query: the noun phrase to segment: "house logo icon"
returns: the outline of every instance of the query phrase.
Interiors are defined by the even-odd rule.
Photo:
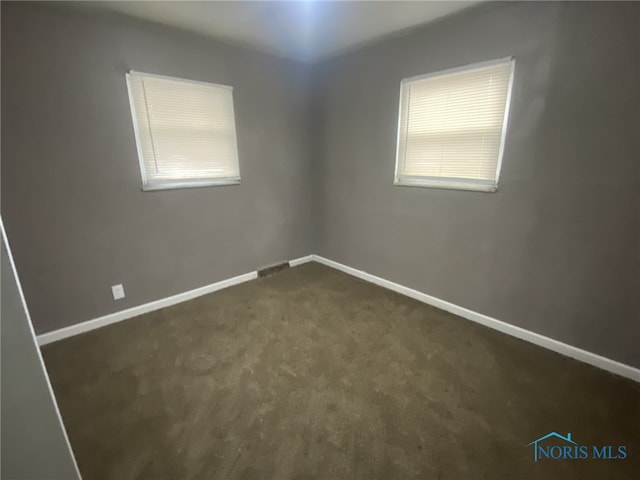
[[[565,437],[555,432],[551,432],[529,443],[527,446],[534,445],[534,462],[537,462],[539,458],[539,453],[542,449],[538,447],[538,443],[542,442],[550,438],[555,437],[560,439],[566,442],[570,445],[578,446],[578,444],[572,440],[570,431]],[[562,449],[563,452],[568,450]]]
[[[577,460],[590,458],[608,460],[623,460],[628,457],[627,446],[623,445],[580,445],[573,440],[570,432],[564,436],[556,432],[551,432],[531,442],[527,446],[534,446],[534,463],[541,459],[558,460]],[[552,444],[546,443],[550,439]]]

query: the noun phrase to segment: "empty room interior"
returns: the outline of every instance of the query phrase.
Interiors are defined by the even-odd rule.
[[[1,407],[1,477],[8,480],[371,479],[637,479],[640,468],[640,2],[348,1],[1,2],[1,207],[2,229]]]

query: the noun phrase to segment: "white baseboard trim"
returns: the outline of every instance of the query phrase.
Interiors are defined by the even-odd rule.
[[[308,255],[289,261],[289,265],[293,267],[314,261],[341,271],[361,279],[462,317],[501,332],[610,372],[630,379],[640,383],[640,369],[616,361],[522,328],[493,318],[385,279],[317,255]],[[110,314],[91,320],[53,331],[38,335],[37,342],[41,346],[69,337],[128,319],[156,310],[170,306],[257,278],[257,271],[248,273],[155,301]]]
[[[165,298],[117,312],[39,335],[36,337],[39,346],[43,346],[50,343],[99,328],[128,319],[156,310],[170,306],[210,293],[257,278],[257,271],[253,271],[248,273]],[[291,260],[287,263],[292,267],[313,261],[315,255],[309,255]]]
[[[313,261],[315,256],[313,255],[308,255],[306,256],[291,260],[288,262],[291,268],[299,265]]]
[[[313,260],[361,279],[404,295],[419,301],[449,312],[501,332],[528,342],[621,376],[640,382],[640,369],[619,362],[530,331],[473,311],[446,301],[382,278],[317,255],[313,255]]]
[[[128,319],[153,311],[180,303],[207,294],[242,283],[252,280],[257,278],[257,270],[208,285],[158,300],[134,307],[60,329],[42,334],[37,336],[38,345],[42,346],[59,340],[86,332]]]

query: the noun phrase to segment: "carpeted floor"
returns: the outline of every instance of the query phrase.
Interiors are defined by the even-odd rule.
[[[44,347],[43,352],[68,432],[84,479],[382,479],[603,479],[636,478],[640,469],[640,385],[504,335],[320,265],[311,263]],[[529,442],[549,432],[569,433],[581,445],[627,445],[628,458],[621,460],[534,460]]]

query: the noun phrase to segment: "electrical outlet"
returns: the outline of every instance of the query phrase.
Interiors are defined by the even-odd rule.
[[[124,289],[123,288],[122,284],[118,284],[111,287],[114,299],[115,300],[117,300],[125,297]]]

